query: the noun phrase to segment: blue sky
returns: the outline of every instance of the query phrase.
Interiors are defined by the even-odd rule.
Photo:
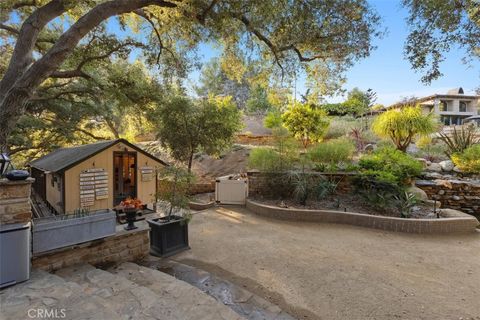
[[[475,88],[480,86],[480,64],[478,60],[470,66],[463,64],[461,59],[466,55],[465,51],[458,49],[447,54],[445,60],[440,67],[444,76],[427,86],[420,81],[422,75],[412,70],[410,65],[403,55],[404,42],[408,34],[408,28],[405,19],[408,13],[401,5],[399,1],[391,0],[376,0],[370,2],[382,18],[382,26],[387,28],[387,34],[381,39],[374,42],[377,48],[368,58],[359,62],[347,72],[347,82],[344,87],[348,90],[357,87],[363,90],[370,88],[377,92],[377,102],[388,105],[393,103],[404,97],[413,95],[418,97],[435,93],[444,93],[449,89],[461,86],[467,93],[472,93]],[[202,45],[200,51],[204,62],[218,54],[211,46]],[[297,83],[298,92],[304,93],[305,89],[302,83]],[[335,97],[326,99],[333,102],[341,101],[343,97]],[[191,81],[195,81],[199,77],[196,71],[191,77]]]

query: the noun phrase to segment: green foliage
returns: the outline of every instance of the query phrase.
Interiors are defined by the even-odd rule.
[[[264,114],[270,111],[273,107],[268,98],[267,90],[262,87],[257,85],[250,91],[250,95],[246,103],[246,110],[250,113],[260,114]]]
[[[440,64],[445,58],[445,54],[453,48],[461,47],[463,52],[469,53],[464,60],[465,61],[480,57],[480,52],[478,49],[480,46],[480,21],[478,15],[479,0],[466,0],[458,1],[448,0],[431,1],[409,0],[403,0],[403,5],[409,9],[409,16],[407,21],[410,28],[410,33],[407,38],[405,46],[405,54],[414,69],[422,71],[423,74],[422,81],[428,84],[442,76],[440,69]]]
[[[414,138],[423,135],[427,135],[434,132],[437,128],[437,122],[432,113],[424,115],[420,107],[409,106],[399,109],[392,109],[385,112],[378,116],[374,121],[372,125],[372,130],[379,136],[383,138],[389,138],[395,145],[397,149],[405,152],[410,143],[413,142]]]
[[[273,129],[274,128],[278,128],[282,126],[282,115],[280,111],[276,109],[275,110],[269,111],[266,116],[264,120],[264,126],[267,128]]]
[[[349,115],[358,116],[362,115],[369,110],[369,109],[374,103],[376,99],[376,94],[370,89],[364,92],[357,88],[354,88],[348,93],[347,98],[348,99],[341,103],[327,104],[323,104],[319,107],[324,110],[328,115],[335,116],[340,116]]]
[[[342,137],[346,137],[352,129],[361,125],[360,120],[350,116],[344,116],[340,117],[331,117],[330,125],[324,137],[326,139],[333,139]]]
[[[440,140],[446,144],[447,148],[445,152],[447,156],[451,157],[452,154],[457,153],[461,153],[468,148],[477,143],[480,143],[480,132],[475,125],[464,125],[459,128],[456,126],[453,127],[453,131],[449,133],[444,132],[440,132],[439,135]]]
[[[309,197],[312,190],[308,176],[303,172],[297,172],[295,171],[290,173],[290,180],[293,186],[293,196],[295,201],[302,205],[306,205],[306,202]]]
[[[375,208],[385,210],[395,208],[396,202],[396,198],[404,191],[403,187],[394,182],[390,181],[390,178],[382,177],[378,174],[367,172],[365,172],[356,176],[353,181],[356,191],[367,203]]]
[[[433,162],[437,162],[447,160],[447,158],[445,154],[447,149],[446,145],[441,141],[435,141],[428,137],[423,137],[416,142],[416,144],[419,149],[418,151],[414,153],[414,156],[418,158],[423,158],[429,161]]]
[[[418,202],[418,201],[417,197],[413,194],[405,191],[395,196],[396,204],[402,218],[408,218],[411,214],[413,208]]]
[[[421,173],[422,169],[422,164],[407,154],[393,148],[386,147],[375,150],[372,154],[365,155],[360,158],[359,163],[359,168],[368,175],[377,177],[379,180],[402,185]]]
[[[207,99],[202,99],[198,101],[193,101],[188,98],[180,96],[174,96],[167,101],[157,112],[157,135],[162,145],[170,149],[174,158],[184,162],[188,162],[188,168],[191,169],[193,154],[201,150],[208,154],[217,156],[224,150],[232,145],[235,133],[241,129],[241,114],[230,97],[215,97],[211,96]]]
[[[161,87],[157,80],[150,76],[144,64],[137,61],[131,63],[121,60],[112,59],[103,60],[94,67],[89,64],[83,67],[84,72],[89,73],[89,78],[59,79],[50,79],[46,81],[38,88],[35,99],[30,102],[26,112],[19,120],[9,138],[10,151],[19,166],[35,158],[60,147],[122,137],[134,142],[137,135],[145,134],[151,130],[151,124],[148,120],[148,115],[163,99]],[[97,43],[93,48],[95,52],[102,52],[118,44],[107,45],[103,43]],[[79,63],[82,57],[72,57],[71,63]]]
[[[317,184],[313,186],[313,193],[316,199],[320,200],[325,198],[335,192],[338,185],[338,183],[336,183],[325,178],[322,179],[321,178]]]
[[[480,143],[475,145],[471,146],[466,149],[461,153],[454,153],[451,158],[455,165],[459,167],[462,171],[472,173],[480,173]]]
[[[292,134],[295,138],[300,139],[305,149],[309,143],[321,141],[327,131],[329,124],[329,119],[324,111],[306,104],[294,101],[290,103],[290,104],[286,112],[282,116],[283,124]]]
[[[338,184],[329,180],[322,175],[316,183],[315,180],[317,180],[308,173],[298,171],[294,171],[289,173],[289,180],[293,186],[293,196],[295,201],[302,205],[306,205],[308,199],[315,199],[320,200],[335,192]]]
[[[308,150],[307,156],[314,164],[321,165],[326,165],[330,168],[337,167],[344,164],[348,163],[351,159],[353,155],[355,150],[355,146],[350,140],[344,139],[335,139],[319,144],[312,148]]]
[[[188,211],[190,198],[188,192],[190,186],[194,179],[194,176],[189,172],[181,167],[173,166],[167,166],[158,171],[159,179],[165,181],[163,191],[158,193],[157,198],[159,200],[168,202],[170,206],[168,210],[168,219],[169,221],[172,214],[181,215],[185,215],[185,212]]]
[[[221,62],[219,58],[213,58],[202,67],[199,79],[199,84],[194,87],[197,94],[201,97],[206,97],[210,95],[218,96],[219,95],[231,96],[239,108],[242,109],[247,106],[247,103],[251,94],[250,86],[245,76],[240,76],[240,79],[235,79],[227,74],[224,70]]]
[[[255,148],[251,150],[248,160],[248,167],[252,169],[257,169],[263,172],[275,172],[279,170],[281,165],[282,159],[281,155],[275,150],[271,148],[261,147],[259,148]]]

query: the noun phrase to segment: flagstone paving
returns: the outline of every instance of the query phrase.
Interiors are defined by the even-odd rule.
[[[27,319],[40,309],[56,312],[60,317],[65,314],[64,320],[95,319],[116,320],[120,319],[145,320],[156,319],[167,320],[188,319],[195,320],[208,320],[212,319],[225,320],[239,320],[243,318],[232,310],[195,287],[162,272],[141,267],[136,268],[134,264],[128,263],[119,266],[117,270],[111,273],[85,264],[59,270],[54,274],[50,274],[43,271],[33,270],[31,280],[0,291],[1,319]],[[135,283],[136,276],[128,273],[134,270],[140,274],[148,272],[148,278],[152,281],[148,287],[146,282]]]

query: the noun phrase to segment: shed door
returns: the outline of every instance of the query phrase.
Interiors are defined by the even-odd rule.
[[[216,180],[216,201],[222,204],[245,204],[247,195],[247,180]]]
[[[114,186],[114,206],[118,205],[120,202],[128,197],[133,198],[137,197],[137,174],[136,176],[137,169],[136,152],[114,152],[114,180],[113,178]]]

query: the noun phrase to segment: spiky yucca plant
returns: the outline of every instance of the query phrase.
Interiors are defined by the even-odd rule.
[[[473,125],[465,125],[458,127],[454,125],[453,130],[450,134],[443,132],[439,133],[439,138],[447,145],[447,149],[445,152],[448,157],[450,157],[455,153],[462,153],[466,149],[480,142],[480,133],[477,128]]]

